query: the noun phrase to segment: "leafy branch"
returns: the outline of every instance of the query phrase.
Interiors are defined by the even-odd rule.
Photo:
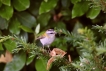
[[[30,43],[26,42],[25,38],[20,38],[16,36],[8,36],[0,37],[1,38],[0,40],[2,44],[8,40],[11,40],[12,43],[16,44],[16,47],[12,49],[11,50],[13,54],[20,53],[20,51],[24,51],[22,52],[29,54],[28,59],[37,56],[38,59],[42,59],[43,58],[47,59],[48,63],[47,61],[47,69],[49,69],[51,64],[58,66],[61,71],[67,70],[71,69],[70,70],[88,71],[91,70],[100,71],[104,71],[105,65],[106,64],[101,61],[105,59],[105,55],[103,58],[102,55],[104,55],[106,53],[105,49],[106,45],[105,46],[106,41],[106,40],[105,40],[99,44],[95,42],[96,37],[95,39],[93,32],[93,31],[87,28],[78,29],[78,33],[77,34],[73,34],[68,31],[61,29],[55,29],[56,31],[59,35],[60,37],[63,33],[65,35],[63,36],[66,40],[67,43],[66,44],[70,42],[71,42],[71,46],[72,45],[78,49],[80,54],[78,55],[80,55],[79,60],[75,61],[74,61],[69,57],[67,60],[66,56],[67,57],[69,56],[64,55],[66,54],[66,52],[58,48],[54,48],[49,54],[47,51],[47,50],[37,46],[36,43]],[[101,27],[99,26],[97,26],[94,28],[101,29]],[[100,31],[104,31],[103,29]],[[6,45],[8,43],[7,41]],[[7,48],[6,48],[7,50],[9,49]],[[70,61],[71,59],[71,63]],[[71,54],[70,55],[71,57]]]

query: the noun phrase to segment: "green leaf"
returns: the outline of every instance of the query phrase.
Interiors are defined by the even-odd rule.
[[[28,33],[24,31],[23,31],[19,34],[19,38],[23,39],[26,43],[28,40]]]
[[[39,33],[40,29],[40,25],[39,23],[36,27],[35,32],[37,35]]]
[[[46,2],[48,2],[48,0],[43,0]]]
[[[28,57],[26,63],[26,65],[28,65],[32,62],[35,57],[35,56],[31,57]]]
[[[98,16],[101,10],[100,7],[94,7],[90,8],[90,9],[87,14],[87,16],[86,14],[87,18],[94,19]]]
[[[11,4],[11,0],[0,0],[4,5],[10,6]]]
[[[27,9],[28,7],[29,9],[30,4],[30,0],[13,0],[13,4],[14,8],[18,11],[23,11]]]
[[[64,40],[62,36],[61,38],[56,38],[55,41],[50,45],[53,46],[57,47],[65,51],[67,50],[67,44],[65,44],[67,40],[64,38]]]
[[[46,59],[42,58],[40,58],[40,59],[36,61],[35,66],[36,70],[39,71],[48,71],[46,69],[47,63]]]
[[[13,49],[17,47],[16,42],[14,40],[10,39],[8,40],[3,43],[7,50],[11,52],[12,52]]]
[[[6,29],[8,28],[8,21],[5,19],[1,17],[0,18],[0,29],[3,29],[1,30]]]
[[[2,46],[2,43],[0,43],[0,50],[4,50]]]
[[[36,24],[36,20],[34,16],[26,12],[19,12],[21,13],[17,13],[17,17],[20,22],[25,26],[26,26],[30,28],[34,27]]]
[[[70,18],[71,14],[71,10],[67,9],[66,10],[62,10],[61,13],[63,16],[69,16]]]
[[[20,32],[20,27],[19,29],[20,23],[17,19],[18,18],[14,18],[10,21],[9,30],[12,34],[17,34],[17,36]]]
[[[68,67],[64,66],[62,66],[58,68],[60,69],[58,70],[63,71],[71,71],[71,68],[67,66]]]
[[[39,8],[41,4],[42,0],[38,0],[34,2],[35,1],[31,0],[31,4],[29,8],[28,9],[29,12],[35,16],[38,16],[39,14]]]
[[[75,4],[82,1],[80,0],[70,0],[71,2],[71,3]]]
[[[51,17],[52,16],[48,13],[44,13],[46,14],[42,14],[38,16],[38,21],[41,25],[42,26],[47,26],[48,22]]]
[[[18,27],[20,28],[26,32],[33,33],[33,30],[25,26],[21,25]]]
[[[43,1],[41,4],[39,11],[39,15],[40,14],[47,12],[48,12],[53,9],[56,5],[58,1],[59,0],[48,0],[47,2]]]
[[[0,6],[1,8],[2,4],[0,1]]]
[[[78,34],[78,29],[83,28],[83,25],[78,21],[77,21],[74,26],[72,32],[72,33],[77,34]]]
[[[61,29],[66,29],[66,26],[64,22],[60,21],[57,23],[57,27]]]
[[[72,10],[72,18],[78,17],[83,15],[88,11],[89,7],[88,2],[86,1],[81,1],[83,2],[79,2],[75,4],[74,5],[74,6]]]
[[[3,5],[0,9],[0,15],[3,19],[4,18],[8,20],[12,17],[13,13],[13,8],[11,6],[7,6]]]
[[[63,7],[68,8],[70,5],[70,1],[68,0],[61,0],[61,3]]]
[[[102,48],[104,47],[100,48],[96,48],[97,52],[97,55],[104,54],[102,53],[106,53],[106,48]]]
[[[62,29],[66,29],[66,26],[64,22],[60,21],[58,22],[54,22],[50,23],[52,27],[55,27],[55,24],[57,28]]]
[[[14,55],[13,60],[11,62],[7,63],[3,71],[20,71],[23,67],[25,64],[26,60],[26,56],[25,52],[21,52],[19,53]]]

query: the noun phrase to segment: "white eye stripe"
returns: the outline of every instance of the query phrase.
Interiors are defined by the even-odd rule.
[[[49,29],[46,31],[55,31],[53,29]]]
[[[57,33],[52,29],[49,29],[45,32],[48,34],[52,34],[50,35],[55,34]]]
[[[45,31],[48,33],[54,33],[54,31]]]

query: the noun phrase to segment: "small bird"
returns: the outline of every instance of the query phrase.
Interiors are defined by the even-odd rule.
[[[52,29],[48,29],[43,35],[39,37],[41,43],[42,43],[44,49],[44,46],[46,46],[50,49],[49,50],[51,49],[49,48],[51,43],[55,40],[55,38],[56,32]]]

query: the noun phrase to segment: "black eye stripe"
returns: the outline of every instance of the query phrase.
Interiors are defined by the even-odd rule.
[[[55,34],[53,33],[47,33],[50,34]]]
[[[54,33],[50,32],[52,33],[46,33],[49,34],[56,34]]]

